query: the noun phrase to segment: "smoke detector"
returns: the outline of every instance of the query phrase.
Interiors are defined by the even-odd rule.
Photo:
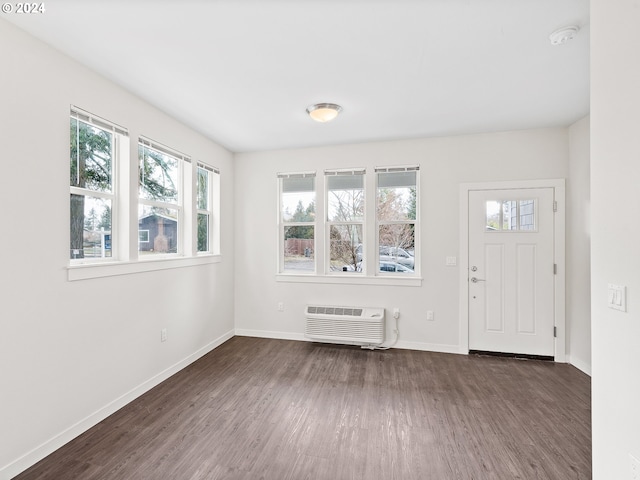
[[[573,25],[571,26],[567,26],[557,30],[550,34],[549,38],[552,45],[562,45],[573,39],[580,29],[578,26]]]

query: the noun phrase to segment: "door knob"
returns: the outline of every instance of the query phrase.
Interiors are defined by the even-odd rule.
[[[477,267],[476,266],[472,266],[471,269],[472,272],[476,272],[477,271]]]
[[[485,281],[485,279],[481,279],[474,277],[473,277],[470,279],[472,283],[475,283]]]

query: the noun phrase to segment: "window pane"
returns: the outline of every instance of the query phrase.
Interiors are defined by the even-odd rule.
[[[314,226],[284,226],[284,249],[283,253],[284,263],[284,271],[293,271],[312,272],[315,270],[314,249]]]
[[[197,208],[203,210],[209,210],[209,172],[205,169],[198,167],[197,172]]]
[[[329,266],[331,271],[361,271],[360,259],[363,240],[362,224],[348,224],[346,225],[331,225],[330,230],[329,246],[330,248],[330,262]]]
[[[502,201],[503,215],[503,221],[502,230],[517,230],[517,201]]]
[[[70,259],[89,258],[108,258],[112,256],[112,239],[111,200],[81,195],[70,194]]]
[[[414,255],[415,249],[415,224],[392,225],[379,225],[379,272],[393,272],[414,273],[415,261]]]
[[[536,202],[533,198],[529,200],[518,200],[490,201],[486,201],[486,231],[532,231],[536,229],[535,220],[535,208]]]
[[[362,221],[364,216],[364,180],[363,175],[349,175],[345,176],[328,176],[327,179],[328,186],[327,199],[328,206],[327,211],[327,217],[329,221],[341,222]]]
[[[93,191],[112,192],[112,137],[111,133],[72,118],[70,125],[70,185],[74,187],[85,188]]]
[[[496,201],[486,201],[486,231],[494,231],[501,230],[501,217],[500,202]]]
[[[209,214],[198,213],[197,218],[197,252],[205,252],[209,251],[209,240],[210,236],[209,231],[209,225],[210,223]]]
[[[178,191],[177,187],[178,183],[179,162],[176,158],[141,145],[139,145],[139,190],[140,198],[149,200],[153,200],[170,203],[178,203]]]
[[[377,210],[378,219],[384,221],[416,220],[416,189],[414,185],[413,187],[378,187]]]
[[[519,203],[519,220],[520,230],[535,230],[535,200],[520,200]]]
[[[139,221],[139,232],[148,231],[148,242],[139,242],[139,252],[142,254],[176,253],[178,246],[178,209],[152,207],[145,205],[139,205],[138,217]],[[142,232],[139,237],[142,238]]]
[[[282,192],[282,220],[285,222],[315,222],[315,192],[311,191],[312,192]]]

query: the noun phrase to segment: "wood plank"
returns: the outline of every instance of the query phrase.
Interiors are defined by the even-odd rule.
[[[354,347],[241,337],[235,337],[122,409],[20,475],[14,480],[55,479],[109,480],[132,479],[212,480],[287,479],[295,480],[400,479],[470,480],[523,479],[591,479],[590,378],[570,365],[532,360],[455,355],[404,350],[368,351]]]

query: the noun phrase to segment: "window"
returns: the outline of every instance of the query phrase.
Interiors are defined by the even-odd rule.
[[[404,285],[420,285],[421,279],[417,276],[418,266],[415,260],[419,234],[418,213],[419,166],[381,167],[374,169],[375,177],[366,177],[366,168],[325,170],[323,178],[317,179],[314,172],[279,174],[279,273],[290,274],[279,277],[279,281],[291,281],[331,283],[350,283]],[[316,204],[320,216],[324,220],[316,222]],[[294,274],[308,274],[305,279]],[[319,281],[314,274],[324,278]]]
[[[536,200],[532,199],[524,200],[492,200],[486,202],[486,231],[536,231]]]
[[[388,168],[376,168],[377,180],[377,200],[376,204],[377,226],[377,236],[379,251],[379,272],[387,272],[414,273],[415,267],[415,255],[417,211],[417,175],[418,167],[392,167]]]
[[[97,261],[114,258],[114,250],[118,248],[113,236],[116,223],[116,166],[118,158],[118,144],[122,138],[128,137],[127,130],[98,117],[73,107],[71,111],[70,128],[70,259],[75,262],[81,262],[86,259]]]
[[[365,192],[364,185],[365,169],[358,170],[335,170],[325,171],[326,185],[326,203],[327,221],[326,235],[328,235],[327,245],[329,246],[328,271],[357,272],[362,271],[362,255],[364,244]]]
[[[281,249],[279,257],[281,272],[305,273],[311,273],[315,271],[315,203],[316,199],[315,188],[315,172],[294,174],[279,174],[280,196],[279,220],[280,225]]]
[[[214,222],[215,221],[213,209],[213,192],[218,190],[214,184],[214,175],[220,174],[218,170],[210,166],[198,163],[196,173],[196,207],[197,211],[196,234],[197,244],[196,251],[199,253],[212,253],[214,250],[213,246]]]
[[[127,129],[71,105],[70,114],[70,257],[68,273],[69,280],[79,280],[200,264],[220,262],[220,170],[200,162],[194,169],[189,156],[147,138],[140,137],[138,141],[138,169],[135,173]],[[138,227],[131,223],[137,209]],[[142,259],[163,261],[137,262]],[[137,198],[133,190],[134,184],[138,190]]]
[[[139,230],[139,242],[144,243],[148,243],[149,241],[149,230]]]
[[[139,138],[139,188],[138,211],[138,228],[139,232],[148,230],[149,237],[148,242],[138,242],[139,255],[143,256],[163,254],[182,253],[181,234],[184,228],[183,200],[182,183],[184,164],[190,162],[190,158],[176,151],[145,138]]]

